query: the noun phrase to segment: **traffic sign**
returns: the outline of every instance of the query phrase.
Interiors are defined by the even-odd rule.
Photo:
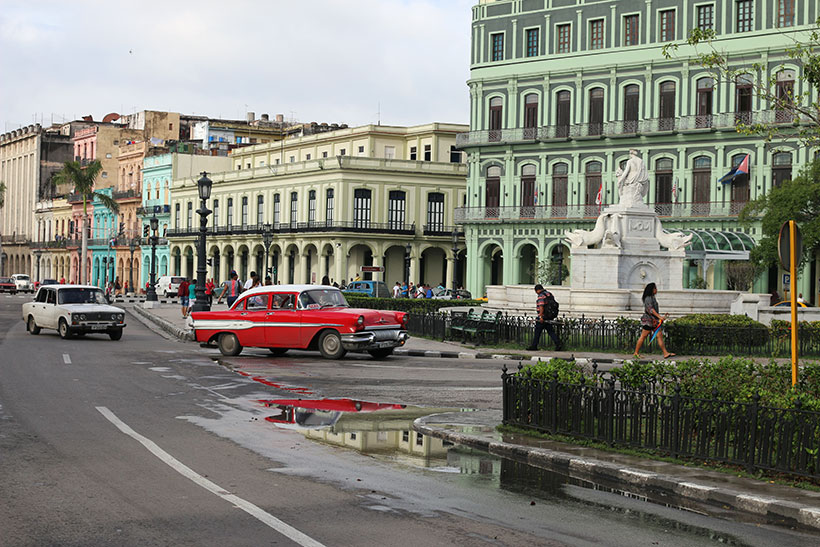
[[[380,266],[362,266],[361,268],[361,272],[364,273],[380,273],[384,272],[384,267]]]
[[[789,226],[791,221],[786,221],[782,226],[779,233],[778,242],[778,251],[781,267],[785,270],[789,271],[791,267],[790,263],[791,249],[790,229]],[[801,263],[803,249],[802,242],[802,235],[798,227],[795,222],[794,227],[795,238],[794,245],[795,252],[794,263],[797,264]]]

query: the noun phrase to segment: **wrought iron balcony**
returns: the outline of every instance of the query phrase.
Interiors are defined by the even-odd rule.
[[[457,237],[462,238],[464,237],[463,228],[456,226],[438,225],[435,224],[431,225],[423,225],[423,235],[428,236],[435,236],[452,237],[453,231],[456,231]]]
[[[562,221],[578,219],[595,219],[608,205],[584,205],[554,206],[512,206],[490,207],[463,207],[455,209],[455,221],[460,224],[480,222],[517,221],[544,221],[549,220]],[[656,203],[648,205],[662,218],[727,218],[736,217],[747,203],[727,201],[725,202],[698,202]]]
[[[123,200],[130,199],[141,198],[141,193],[134,189],[127,190],[116,190],[112,192],[112,198],[116,200]]]
[[[340,232],[359,233],[379,233],[397,235],[414,235],[416,231],[415,224],[385,223],[377,223],[360,220],[352,221],[323,221],[280,223],[272,225],[272,233],[278,234],[301,233]],[[217,226],[209,225],[206,233],[210,236],[241,235],[246,234],[261,235],[264,230],[264,224],[249,224],[247,225],[223,225]],[[199,235],[199,227],[177,228],[169,229],[167,233],[168,238],[183,237],[193,237]],[[452,231],[452,227],[449,227],[448,236]]]
[[[157,205],[141,206],[137,208],[137,214],[140,216],[148,216],[156,214],[169,214],[171,210],[170,205]]]

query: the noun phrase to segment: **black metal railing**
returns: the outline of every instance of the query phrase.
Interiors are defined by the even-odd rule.
[[[750,472],[761,470],[783,472],[801,476],[820,477],[820,413],[801,409],[798,401],[793,409],[776,408],[759,405],[760,395],[754,395],[751,402],[738,402],[682,396],[679,384],[667,391],[617,389],[615,380],[598,380],[577,384],[558,382],[557,376],[550,379],[533,378],[527,369],[509,375],[505,368],[502,373],[503,393],[503,423],[533,430],[582,438],[622,446],[653,450],[674,457],[693,458],[743,466]]]
[[[679,325],[671,322],[664,328],[666,345],[675,353],[689,355],[724,355],[769,357],[790,355],[790,334],[787,329],[757,325],[733,327],[719,327],[696,325]],[[578,318],[563,317],[552,323],[565,349],[579,351],[632,352],[640,333],[640,325],[637,320],[593,318],[582,316]],[[532,340],[535,324],[535,316],[517,316],[503,315],[494,321],[494,329],[485,329],[482,337],[471,340],[477,344],[529,346]],[[411,335],[430,337],[443,340],[463,341],[465,337],[464,330],[451,327],[465,316],[463,312],[446,313],[410,313],[408,319],[408,329]],[[799,333],[799,354],[804,357],[820,357],[820,334],[808,327],[801,327]],[[553,342],[544,335],[539,343],[546,348]],[[645,351],[656,351],[657,341],[645,347]]]
[[[399,235],[414,235],[416,230],[415,224],[379,223],[360,221],[312,221],[308,222],[280,223],[271,225],[271,232],[275,234],[328,232],[383,233]],[[264,224],[249,224],[245,225],[232,225],[208,226],[207,233],[211,235],[260,234],[264,232]],[[173,237],[195,236],[199,234],[199,227],[173,228],[168,230],[167,235]],[[451,235],[451,231],[447,235]]]

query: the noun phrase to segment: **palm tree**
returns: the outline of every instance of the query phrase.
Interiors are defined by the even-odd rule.
[[[68,184],[73,185],[74,193],[82,196],[83,203],[82,236],[80,267],[80,284],[87,284],[87,271],[85,266],[88,246],[86,222],[87,216],[87,204],[95,198],[116,215],[119,211],[119,205],[110,197],[94,190],[94,182],[102,170],[102,164],[98,159],[85,166],[76,161],[65,162],[63,169],[52,178],[52,185]]]

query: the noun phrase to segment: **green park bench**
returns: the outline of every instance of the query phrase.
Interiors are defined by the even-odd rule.
[[[451,331],[454,337],[459,334],[463,342],[470,336],[474,336],[478,331],[478,324],[483,316],[487,314],[486,310],[475,310],[471,307],[467,313],[453,314],[451,324]]]
[[[490,341],[494,342],[498,339],[499,324],[503,315],[501,311],[494,314],[491,312],[485,311],[482,315],[477,324],[476,339],[478,344],[486,343]]]

